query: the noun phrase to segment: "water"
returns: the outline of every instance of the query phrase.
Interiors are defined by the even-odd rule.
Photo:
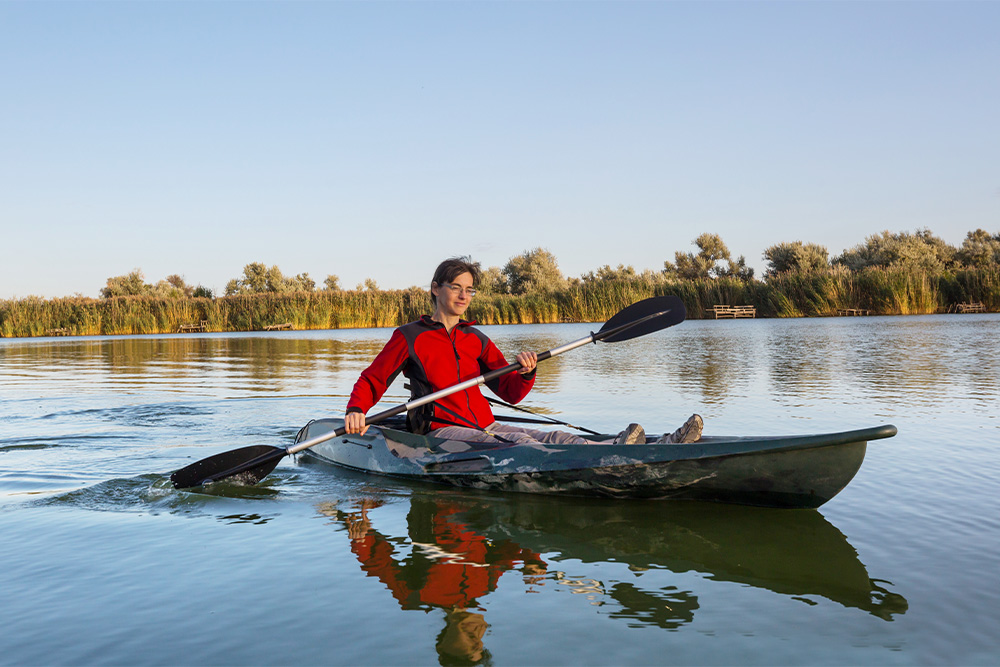
[[[899,436],[871,443],[864,466],[848,488],[818,511],[789,511],[678,502],[618,502],[477,494],[399,483],[288,458],[257,488],[221,485],[210,494],[174,491],[166,478],[171,471],[212,453],[253,444],[287,444],[308,419],[340,414],[355,377],[388,338],[388,329],[259,334],[0,340],[0,664],[766,664],[995,664],[999,661],[997,555],[1000,550],[1000,420],[1000,316],[960,316],[690,322],[632,342],[585,347],[544,363],[527,407],[602,431],[616,431],[635,419],[651,433],[672,429],[692,412],[703,414],[710,434],[795,434],[896,424]],[[585,335],[593,326],[568,324],[485,328],[503,350],[547,349]],[[382,407],[404,400],[401,377]]]

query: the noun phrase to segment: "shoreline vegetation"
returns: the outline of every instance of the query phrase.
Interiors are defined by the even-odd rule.
[[[591,284],[570,285],[559,291],[528,294],[479,294],[468,313],[482,325],[603,321],[631,303],[652,296],[675,294],[684,301],[690,320],[712,317],[706,310],[717,304],[756,306],[758,318],[836,316],[839,309],[864,309],[875,315],[896,315],[946,313],[959,303],[980,302],[988,313],[1000,311],[1000,269],[967,269],[935,275],[887,269],[869,269],[859,272],[831,270],[806,274],[784,274],[770,278],[767,282],[726,277],[688,280],[610,279]],[[243,294],[216,298],[198,297],[121,296],[102,299],[78,297],[0,301],[0,338],[49,336],[53,330],[64,330],[66,335],[116,335],[177,333],[182,325],[205,322],[205,332],[255,331],[288,322],[296,330],[383,327],[396,327],[430,311],[428,291],[412,287],[406,290],[365,290]]]
[[[914,234],[885,232],[830,262],[823,247],[799,242],[771,247],[764,254],[769,266],[763,280],[755,279],[742,257],[732,260],[718,236],[703,233],[695,242],[700,253],[676,253],[676,263],[665,262],[664,270],[636,272],[631,266],[605,267],[578,278],[563,278],[551,253],[538,248],[511,259],[505,267],[485,269],[468,315],[483,325],[603,321],[631,303],[647,297],[672,294],[683,299],[690,319],[713,317],[708,311],[718,304],[755,306],[757,318],[834,316],[846,309],[868,311],[873,315],[927,314],[953,312],[959,304],[979,303],[986,312],[1000,312],[1000,234],[992,238],[980,229],[968,235],[986,243],[985,261],[962,261],[969,242],[959,249],[949,247],[925,230]],[[329,276],[319,291],[307,274],[285,278],[276,267],[254,264],[246,265],[243,277],[229,282],[226,295],[217,297],[204,287],[192,288],[176,275],[155,285],[146,285],[139,270],[109,279],[101,298],[73,297],[46,299],[34,297],[0,301],[0,338],[60,335],[130,335],[175,333],[193,325],[207,332],[247,332],[289,324],[295,330],[312,330],[398,326],[431,311],[428,289],[381,290],[371,278],[354,290],[340,290],[337,276]],[[890,255],[871,252],[894,241],[903,240],[904,261],[885,261]]]

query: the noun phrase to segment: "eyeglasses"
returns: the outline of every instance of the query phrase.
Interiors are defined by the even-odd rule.
[[[449,283],[443,283],[442,287],[447,287],[453,294],[457,296],[464,292],[469,297],[475,297],[477,290],[473,288],[467,288],[463,289],[461,286]]]

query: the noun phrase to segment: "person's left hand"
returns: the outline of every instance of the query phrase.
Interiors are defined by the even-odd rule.
[[[523,368],[518,372],[523,375],[527,375],[533,372],[537,365],[537,355],[535,352],[527,351],[523,351],[517,355],[516,360]]]

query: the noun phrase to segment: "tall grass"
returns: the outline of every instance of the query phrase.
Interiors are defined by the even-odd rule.
[[[765,285],[767,291],[771,292],[771,302],[779,307],[772,313],[763,308],[765,316],[814,316],[835,315],[838,309],[852,308],[869,310],[876,314],[894,315],[925,314],[947,311],[957,303],[982,302],[990,312],[1000,310],[1000,269],[965,269],[954,272],[935,274],[883,268],[870,268],[859,272],[837,269],[810,274],[788,273],[770,278]],[[763,304],[755,303],[760,311]]]
[[[479,294],[470,308],[468,315],[483,324],[545,323],[567,321],[604,321],[629,304],[656,295],[676,294],[684,301],[690,319],[704,318],[709,307],[720,304],[756,306],[759,317],[830,316],[845,308],[866,309],[874,313],[895,315],[946,312],[956,303],[982,302],[988,311],[1000,312],[1000,268],[968,269],[937,274],[915,273],[890,269],[875,268],[854,272],[839,268],[813,273],[784,273],[762,281],[743,282],[735,278],[672,280],[658,274],[645,274],[629,278],[578,282],[560,291],[522,295]],[[181,325],[206,322],[208,331],[251,331],[286,323],[299,330],[398,326],[431,311],[430,295],[424,290],[413,288],[406,290],[338,291],[251,294],[218,298],[168,298],[140,296],[93,299],[74,297],[47,300],[35,297],[0,302],[0,337],[46,336],[51,330],[63,330],[72,335],[154,334],[177,332]]]

